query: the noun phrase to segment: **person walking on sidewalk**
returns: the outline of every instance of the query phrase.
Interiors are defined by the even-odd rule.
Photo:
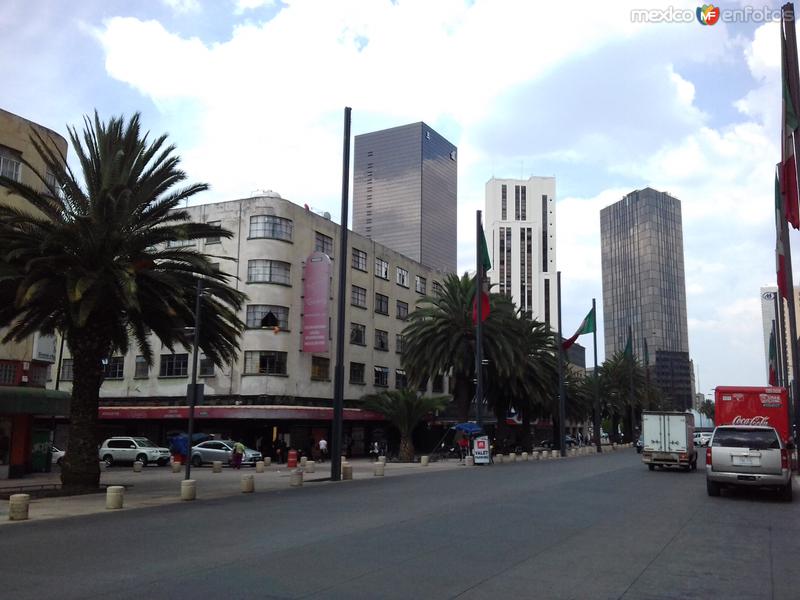
[[[320,452],[320,461],[323,462],[326,460],[328,452],[328,444],[324,437],[319,439],[318,445]]]
[[[233,447],[232,462],[232,467],[235,469],[240,469],[241,467],[242,459],[245,451],[245,447],[240,441],[236,441]]]

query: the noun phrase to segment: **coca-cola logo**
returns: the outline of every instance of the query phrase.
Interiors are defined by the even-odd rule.
[[[763,416],[743,417],[738,415],[732,420],[732,424],[737,425],[769,425],[769,416]]]

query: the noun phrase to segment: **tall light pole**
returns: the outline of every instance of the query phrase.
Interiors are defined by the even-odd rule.
[[[192,446],[194,423],[194,414],[197,397],[197,373],[199,348],[200,320],[201,313],[200,308],[202,291],[203,285],[202,280],[198,278],[196,286],[196,296],[194,320],[193,343],[193,358],[191,382],[188,392],[189,409],[188,410],[188,429],[187,452],[185,470],[185,480],[189,480],[191,475],[192,450]]]

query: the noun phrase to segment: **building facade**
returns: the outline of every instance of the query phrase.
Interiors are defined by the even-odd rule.
[[[56,336],[36,334],[24,340],[0,344],[0,479],[22,477],[26,472],[49,470],[49,458],[51,436],[49,417],[66,415],[69,407],[67,395],[46,391],[45,386],[51,374],[51,366],[56,360]],[[55,175],[46,168],[30,139],[38,134],[44,143],[66,158],[68,147],[66,139],[54,131],[0,108],[0,174],[36,189],[45,190],[43,180],[51,182]],[[24,210],[31,208],[26,200],[11,193],[7,188],[0,186],[0,203]],[[7,329],[0,328],[0,339],[7,333]]]
[[[486,184],[485,227],[492,265],[488,273],[491,282],[494,286],[493,290],[511,297],[517,306],[531,313],[532,317],[557,329],[557,288],[555,189],[555,177],[531,177],[526,180],[492,178]]]
[[[361,396],[408,385],[402,362],[406,318],[421,297],[434,293],[445,275],[358,234],[351,234],[347,255],[339,256],[339,225],[272,192],[257,197],[186,208],[192,220],[218,225],[235,233],[231,239],[209,238],[193,245],[200,251],[218,257],[218,269],[236,277],[232,282],[249,297],[239,316],[246,324],[237,361],[220,369],[200,355],[198,381],[204,383],[204,399],[196,414],[200,431],[241,438],[254,446],[259,438],[273,441],[277,435],[294,448],[303,449],[329,434],[332,406],[337,324],[338,260],[347,261],[347,298],[344,357],[345,430],[352,443],[352,453],[361,454],[368,443],[385,441],[386,423],[359,409]],[[143,434],[160,441],[185,427],[187,386],[191,378],[192,351],[181,349],[170,352],[154,339],[155,362],[150,369],[134,347],[127,356],[111,356],[101,391],[100,417],[106,434]],[[308,264],[313,252],[315,259],[325,254],[332,260],[322,299],[327,299],[327,320],[323,314],[323,340],[327,338],[327,350],[304,352],[303,337],[305,297],[310,291]],[[443,375],[425,383],[419,390],[432,394],[448,393],[448,379]],[[61,384],[69,390],[72,365],[68,352],[61,366]]]
[[[457,267],[457,148],[423,122],[411,124],[355,136],[354,147],[353,228],[355,232],[431,268],[454,274]]]
[[[765,386],[769,382],[769,341],[774,319],[778,333],[777,337],[779,341],[783,336],[783,344],[777,343],[777,359],[779,363],[778,373],[785,369],[787,376],[787,381],[792,381],[792,364],[790,338],[788,322],[788,315],[784,315],[787,323],[782,337],[780,333],[780,309],[775,307],[779,296],[777,286],[767,286],[760,288],[760,294],[764,351],[765,379]],[[796,287],[794,291],[795,295],[795,313],[800,316],[800,288]],[[779,385],[788,386],[786,382],[779,381]],[[784,308],[789,305],[784,301]]]
[[[688,339],[681,208],[680,201],[668,194],[648,187],[628,194],[618,202],[601,210],[601,241],[605,355],[609,357],[625,348],[630,330],[633,351],[641,363],[653,368],[656,382],[677,410],[692,406],[692,389]]]

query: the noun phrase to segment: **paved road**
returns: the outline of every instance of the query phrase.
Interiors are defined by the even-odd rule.
[[[800,501],[785,505],[769,494],[749,493],[707,498],[702,470],[692,473],[646,470],[632,450],[595,457],[444,471],[385,479],[309,485],[296,489],[82,517],[15,524],[0,530],[0,596],[21,600],[29,598],[283,598],[527,598],[724,599],[797,598],[800,581],[797,559],[800,555]]]

